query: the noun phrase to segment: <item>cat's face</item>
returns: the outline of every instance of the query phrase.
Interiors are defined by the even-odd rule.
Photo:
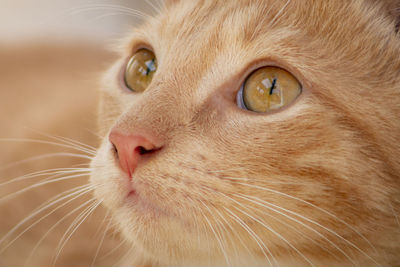
[[[400,133],[400,80],[400,41],[395,33],[395,22],[383,14],[384,8],[374,1],[283,1],[237,0],[231,1],[176,1],[169,3],[164,11],[131,34],[121,58],[105,79],[99,119],[104,140],[93,163],[92,183],[98,186],[95,193],[112,212],[124,236],[139,256],[165,263],[198,263],[221,260],[230,263],[253,259],[263,264],[305,264],[326,262],[359,263],[394,262],[399,254],[399,227],[395,213],[399,211]],[[242,85],[256,70],[270,66],[282,68],[301,85],[301,92],[295,100],[271,112],[259,113],[237,106],[238,93]],[[124,85],[124,75],[128,60],[143,48],[153,51],[157,64],[151,82],[143,92],[132,92]],[[147,153],[139,153],[137,147],[145,147]]]

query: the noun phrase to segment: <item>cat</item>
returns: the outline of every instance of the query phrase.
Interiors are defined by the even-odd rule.
[[[400,258],[400,101],[400,70],[399,1],[346,0],[242,0],[232,1],[210,0],[164,1],[159,13],[134,30],[119,47],[120,58],[105,76],[102,84],[98,120],[101,143],[91,164],[91,182],[97,205],[105,205],[129,252],[119,263],[123,266],[399,266]]]
[[[126,266],[224,266],[400,266],[400,227],[398,219],[400,208],[400,75],[399,1],[262,0],[216,1],[207,0],[189,1],[166,1],[166,9],[133,32],[125,43],[121,59],[106,77],[99,112],[99,123],[103,140],[92,165],[91,183],[96,186],[95,195],[113,214],[120,230],[132,249]]]

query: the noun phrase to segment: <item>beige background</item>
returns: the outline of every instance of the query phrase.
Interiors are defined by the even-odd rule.
[[[10,42],[32,40],[37,40],[43,38],[48,38],[61,39],[78,37],[86,39],[96,38],[105,39],[121,36],[132,24],[139,22],[137,18],[128,14],[130,10],[134,9],[149,13],[154,10],[149,3],[157,4],[155,0],[46,0],[0,0],[0,42]]]
[[[120,37],[129,33],[128,29],[140,21],[136,18],[127,14],[128,7],[149,13],[153,11],[147,1],[63,0],[0,0],[0,240],[19,222],[25,218],[36,208],[54,196],[73,187],[88,183],[88,177],[41,186],[4,201],[5,197],[47,178],[46,176],[2,185],[12,179],[36,171],[85,165],[89,161],[70,157],[46,157],[40,160],[29,160],[24,163],[20,162],[36,156],[44,156],[55,153],[77,153],[73,150],[23,141],[20,138],[31,138],[50,141],[52,139],[37,132],[71,138],[95,147],[99,143],[96,133],[96,116],[97,94],[102,74],[116,59],[115,54],[107,51],[106,47]],[[56,266],[91,266],[105,228],[99,228],[104,218],[104,211],[100,207],[87,223],[82,224],[63,250]],[[27,257],[45,233],[70,211],[92,196],[88,194],[53,213],[21,236],[0,255],[0,267],[24,266]],[[66,219],[56,227],[38,247],[26,266],[52,266],[52,261],[61,238],[76,216],[74,215]],[[117,246],[122,242],[117,235],[110,234],[105,237],[95,266],[112,266],[123,254],[125,248]],[[53,206],[26,223],[0,245],[0,250],[21,232],[56,206]],[[114,248],[119,248],[110,255],[103,257]],[[21,141],[12,141],[3,138],[15,138]]]

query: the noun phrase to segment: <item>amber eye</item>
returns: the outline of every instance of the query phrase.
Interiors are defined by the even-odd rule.
[[[152,80],[153,76],[157,69],[157,61],[154,53],[147,49],[140,49],[131,57],[126,67],[125,74],[124,78],[126,86],[133,91],[138,92],[143,92],[148,86]]]
[[[283,69],[276,67],[263,67],[252,73],[246,80],[237,96],[237,103],[239,107],[252,111],[261,113],[276,110],[290,104],[292,102],[301,94],[302,90],[301,84],[298,81],[293,75]]]

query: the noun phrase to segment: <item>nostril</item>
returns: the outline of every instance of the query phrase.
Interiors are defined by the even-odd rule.
[[[138,146],[135,150],[141,155],[149,154],[157,151],[158,150],[160,149],[151,149],[149,150],[145,148],[142,146]]]
[[[112,143],[112,149],[117,159],[119,158],[118,150],[116,146],[116,144],[115,146],[112,142],[111,145]]]
[[[140,146],[136,148],[136,152],[137,150],[140,155],[144,155],[144,154],[148,153],[148,149],[147,151],[144,147]]]

